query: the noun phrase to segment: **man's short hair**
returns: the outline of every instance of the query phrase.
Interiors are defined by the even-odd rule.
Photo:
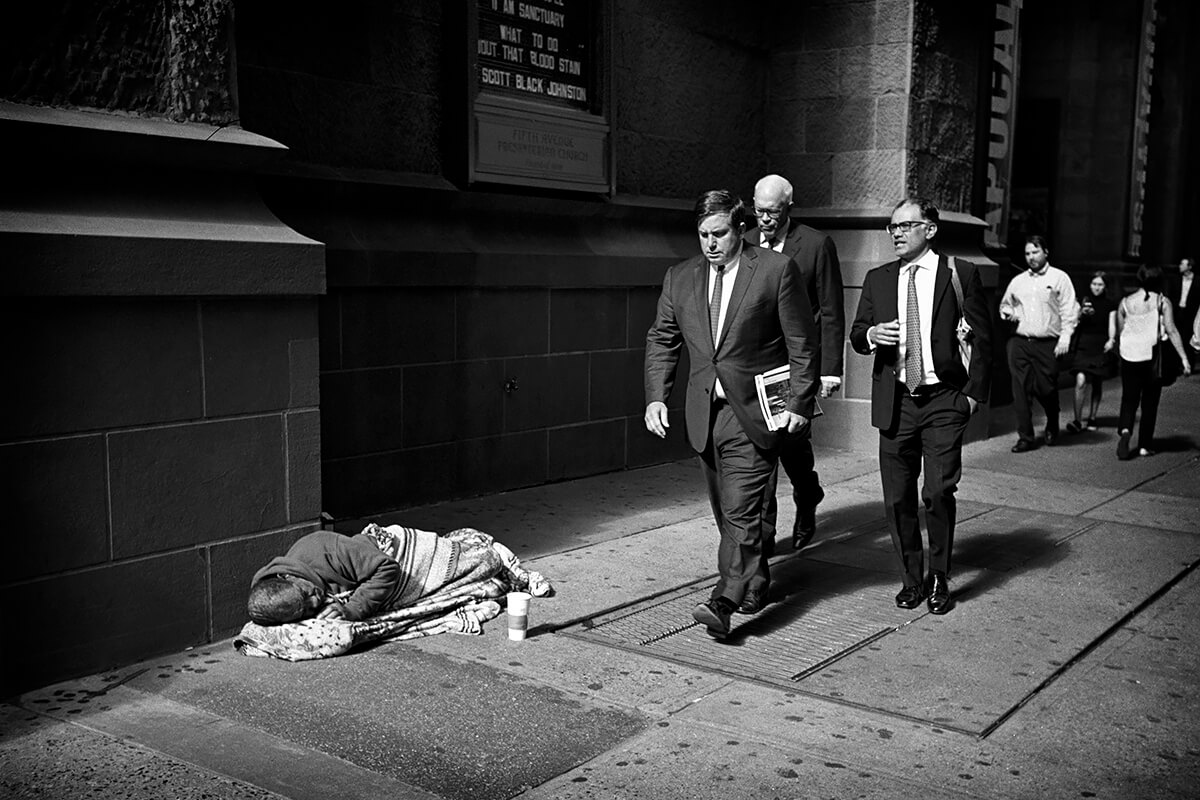
[[[695,218],[697,227],[708,217],[717,214],[729,214],[731,226],[737,229],[744,225],[746,217],[746,207],[740,198],[729,190],[709,190],[700,195],[695,206]]]
[[[251,587],[247,605],[248,613],[254,623],[266,626],[277,625],[296,621],[308,615],[309,609],[304,592],[294,583],[276,574],[263,578]]]
[[[1050,251],[1047,240],[1043,235],[1028,235],[1025,240],[1026,244],[1032,244],[1041,249],[1049,255]]]
[[[914,205],[919,209],[923,218],[935,224],[940,222],[940,214],[937,206],[928,198],[913,196],[909,196],[898,202],[893,208],[893,213],[902,207],[908,205]]]

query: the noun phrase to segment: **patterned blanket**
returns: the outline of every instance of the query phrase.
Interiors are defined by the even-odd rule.
[[[234,641],[234,647],[243,655],[301,661],[338,656],[367,643],[410,639],[442,633],[481,634],[483,623],[497,617],[501,610],[500,600],[510,591],[527,591],[536,596],[547,596],[553,593],[552,585],[539,573],[525,570],[513,552],[484,532],[466,527],[444,535],[459,544],[461,551],[455,573],[449,582],[431,594],[401,608],[394,608],[370,618],[354,622],[337,619],[311,619],[275,626],[263,626],[248,622]],[[371,523],[362,533],[370,536],[383,551],[392,555],[405,534],[400,526],[382,527]]]

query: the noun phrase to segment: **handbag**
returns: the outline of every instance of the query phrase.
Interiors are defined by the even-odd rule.
[[[1182,364],[1177,353],[1168,338],[1163,332],[1162,321],[1162,297],[1160,294],[1158,306],[1158,336],[1152,351],[1152,374],[1162,386],[1171,386],[1182,373]]]

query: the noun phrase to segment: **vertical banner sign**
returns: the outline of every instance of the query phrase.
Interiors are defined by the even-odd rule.
[[[1139,258],[1141,254],[1148,156],[1148,145],[1154,58],[1154,45],[1156,22],[1156,0],[1143,0],[1133,126],[1130,173],[1126,256],[1132,258]]]
[[[997,0],[995,8],[987,165],[985,217],[988,226],[985,230],[985,246],[1002,248],[1007,242],[1010,209],[1012,199],[1011,186],[1013,151],[1013,135],[1015,128],[1017,105],[1016,99],[1019,62],[1019,17],[1022,0]]]
[[[472,51],[474,59],[470,180],[593,192],[611,192],[611,111],[603,90],[611,81],[604,74],[608,54],[600,10],[609,6],[602,0],[475,0]]]

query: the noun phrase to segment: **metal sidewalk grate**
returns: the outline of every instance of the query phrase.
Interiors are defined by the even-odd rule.
[[[794,559],[773,566],[772,603],[756,616],[734,615],[730,637],[716,642],[690,615],[695,605],[707,599],[716,580],[711,579],[598,616],[559,632],[736,677],[792,688],[810,674],[914,620],[921,612],[897,610],[891,598],[892,584],[888,577],[841,565]]]

